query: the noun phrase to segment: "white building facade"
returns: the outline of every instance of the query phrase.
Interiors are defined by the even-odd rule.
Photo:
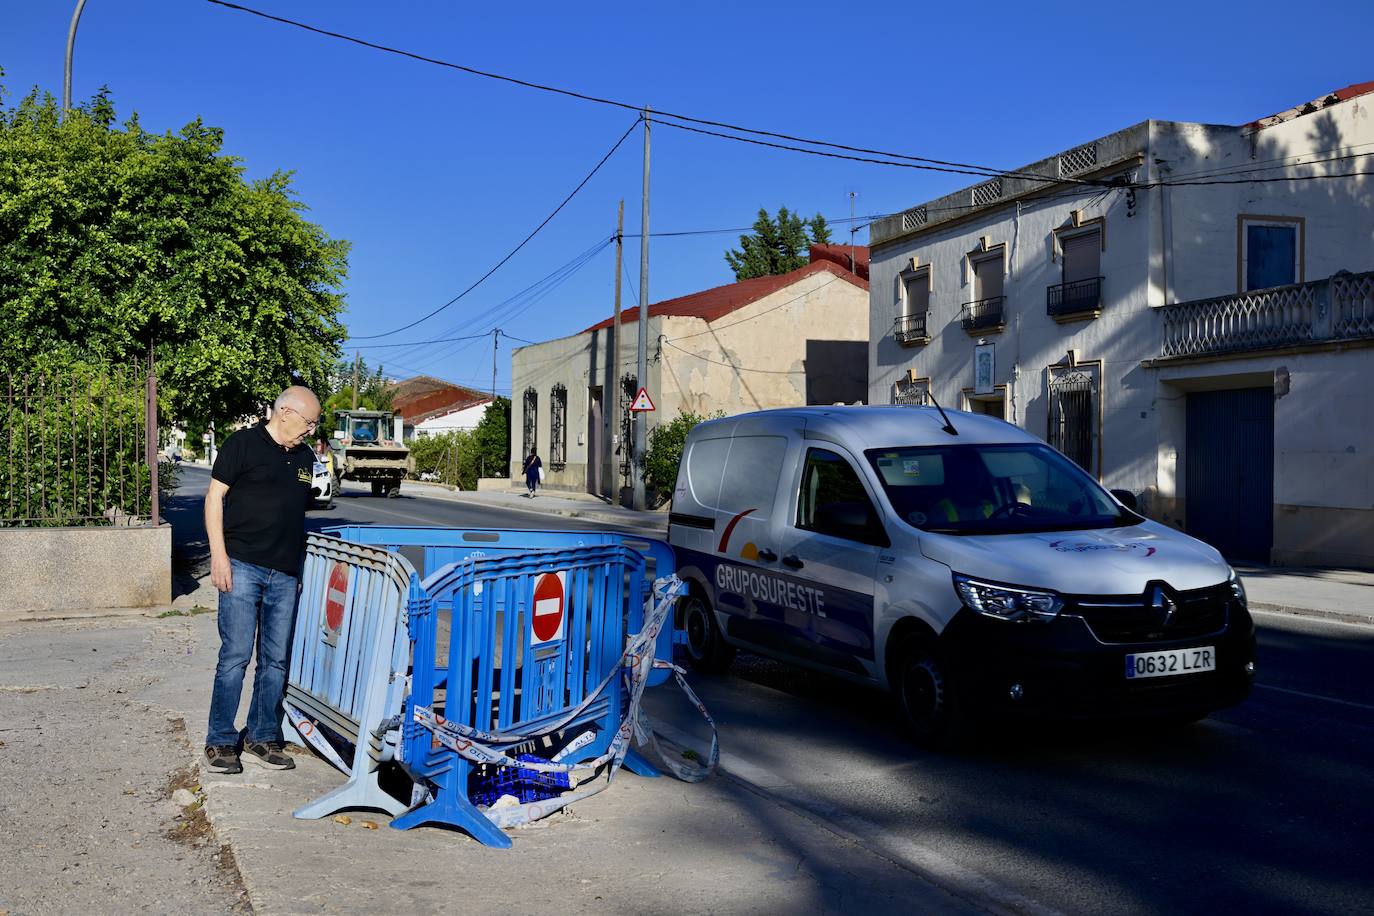
[[[523,458],[534,447],[544,463],[546,487],[588,492],[617,499],[630,480],[628,407],[640,386],[646,388],[656,408],[647,418],[650,428],[686,412],[706,416],[718,410],[728,414],[777,407],[864,400],[868,389],[866,357],[869,300],[867,280],[813,251],[813,262],[788,274],[748,280],[653,305],[649,308],[647,378],[636,379],[638,309],[626,309],[618,352],[609,319],[578,334],[516,349],[512,357],[511,453],[513,479],[520,479]],[[613,399],[618,420],[612,427]]]
[[[943,405],[994,414],[1046,438],[1109,486],[1133,491],[1146,514],[1206,539],[1236,560],[1374,568],[1374,403],[1362,397],[1374,378],[1374,184],[1357,156],[1374,140],[1374,83],[1352,87],[1242,128],[1151,120],[880,221],[871,228],[870,403],[923,402],[931,393]]]

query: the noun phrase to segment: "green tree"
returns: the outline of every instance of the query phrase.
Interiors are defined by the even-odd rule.
[[[652,504],[660,505],[671,497],[678,475],[678,468],[688,434],[693,427],[706,420],[723,417],[725,413],[718,411],[709,416],[701,416],[691,412],[680,411],[678,416],[666,423],[658,425],[649,431],[645,457],[644,476],[646,491]]]
[[[760,208],[751,235],[740,235],[740,248],[728,250],[724,257],[738,280],[788,273],[808,264],[808,246],[813,243],[829,243],[831,239],[830,230],[823,216],[819,214],[807,221],[784,207],[780,207],[775,220],[765,209]]]
[[[34,90],[15,106],[0,108],[0,311],[0,367],[25,371],[77,364],[121,364],[144,358],[152,346],[164,399],[179,421],[196,425],[250,414],[293,381],[323,390],[345,332],[337,317],[344,303],[338,289],[346,274],[348,245],[303,218],[304,205],[294,197],[288,172],[248,181],[239,159],[222,153],[223,131],[195,120],[173,135],[145,132],[135,115],[119,126],[107,91],[65,114],[51,96]]]
[[[510,430],[511,400],[504,397],[497,397],[488,407],[473,434],[475,446],[474,453],[478,473],[486,477],[508,477],[510,473]]]

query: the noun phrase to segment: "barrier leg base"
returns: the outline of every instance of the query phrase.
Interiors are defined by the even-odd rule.
[[[345,809],[379,809],[394,817],[404,813],[408,806],[383,791],[376,783],[375,774],[369,774],[370,778],[358,781],[352,780],[294,811],[292,816],[298,819],[319,819]]]
[[[639,776],[647,778],[654,778],[661,775],[658,769],[636,749],[632,748],[627,751],[623,764],[625,768]]]
[[[405,830],[426,824],[432,824],[456,827],[464,831],[485,846],[497,848],[510,848],[512,844],[511,838],[466,800],[458,801],[441,796],[434,801],[410,811],[394,819],[390,825],[394,829]]]

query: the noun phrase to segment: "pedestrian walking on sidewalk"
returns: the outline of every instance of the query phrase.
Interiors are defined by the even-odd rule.
[[[526,480],[529,498],[533,498],[538,485],[542,478],[542,461],[537,454],[537,450],[532,448],[531,452],[524,462],[523,468]]]
[[[213,773],[242,772],[235,716],[240,702],[246,668],[257,643],[257,664],[243,750],[256,764],[273,769],[292,769],[295,763],[285,752],[279,723],[304,547],[304,515],[311,498],[314,456],[306,440],[319,424],[320,402],[309,389],[293,385],[277,396],[270,420],[236,432],[224,442],[215,461],[205,503],[205,519],[211,555],[211,580],[219,591],[218,626],[221,643],[213,688],[205,752],[207,765]]]

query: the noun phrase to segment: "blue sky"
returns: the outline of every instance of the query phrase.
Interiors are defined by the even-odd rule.
[[[244,5],[424,55],[604,97],[752,127],[929,157],[1011,168],[1148,118],[1239,124],[1374,76],[1368,53],[1374,3],[1078,5],[1018,3],[980,5],[758,3],[485,5],[248,0]],[[225,130],[227,151],[242,158],[250,177],[290,169],[309,216],[333,236],[352,241],[345,322],[354,336],[385,334],[430,312],[479,278],[546,217],[636,119],[629,112],[500,83],[330,39],[197,0],[88,1],[77,38],[72,96],[80,100],[108,84],[121,116],[137,110],[146,129],[175,129],[197,117]],[[841,161],[772,150],[656,127],[653,136],[651,232],[748,227],[760,205],[847,218],[853,191],[859,215],[894,212],[968,184],[968,177]],[[613,235],[617,200],[625,198],[627,236],[639,232],[641,141],[637,132],[534,241],[469,296],[409,331],[345,346],[432,340],[502,329],[528,341],[569,335],[611,314],[615,253],[608,246],[540,296],[517,295]],[[0,65],[11,100],[36,85],[60,97],[66,34],[74,2],[10,2],[0,39]],[[732,281],[722,254],[738,233],[651,239],[650,298],[657,301]],[[422,372],[485,389],[491,384],[492,349],[488,336],[477,341],[361,351],[399,377]],[[639,242],[626,244],[626,306],[637,301]],[[498,389],[509,392],[509,340],[498,355]],[[848,227],[835,225],[836,241],[848,241]]]

